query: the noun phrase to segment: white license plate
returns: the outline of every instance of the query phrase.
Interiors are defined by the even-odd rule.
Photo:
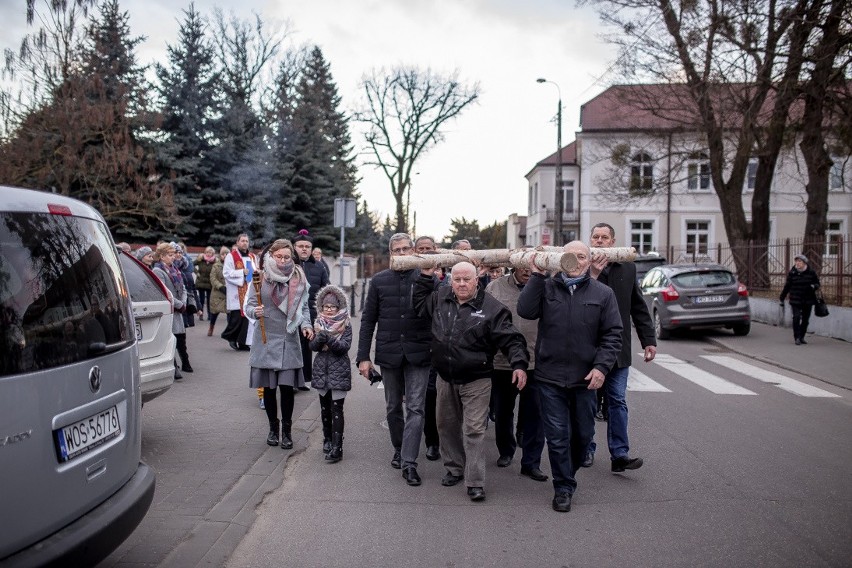
[[[136,337],[137,341],[141,341],[143,339],[142,328],[141,323],[137,321],[135,322],[136,332]]]
[[[66,462],[118,436],[121,432],[119,419],[116,405],[108,409],[93,415],[85,419],[55,431],[60,461]]]
[[[694,298],[694,302],[698,304],[707,303],[719,303],[725,301],[726,297],[722,295],[712,295],[708,296],[700,296]]]

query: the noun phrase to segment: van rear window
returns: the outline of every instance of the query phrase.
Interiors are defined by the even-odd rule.
[[[0,214],[0,354],[0,376],[37,371],[88,359],[131,343],[134,339],[129,297],[107,227],[102,222],[78,217],[16,212]]]

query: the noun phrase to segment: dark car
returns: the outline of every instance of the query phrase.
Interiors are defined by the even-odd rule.
[[[646,273],[652,268],[656,266],[666,265],[666,258],[654,252],[639,256],[634,261],[636,268],[637,281],[641,283]]]
[[[640,287],[654,323],[657,339],[668,339],[673,330],[696,328],[725,327],[733,330],[735,335],[744,336],[750,332],[750,307],[747,289],[730,270],[718,264],[685,264],[681,265],[665,265],[651,268],[643,278]]]

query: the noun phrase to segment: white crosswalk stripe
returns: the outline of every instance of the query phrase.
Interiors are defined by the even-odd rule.
[[[756,395],[757,393],[703,370],[691,364],[666,354],[657,354],[654,360],[655,363],[669,371],[691,382],[716,394],[747,395]]]
[[[627,390],[631,391],[650,392],[670,392],[672,391],[636,369],[635,367],[631,367],[629,372]]]
[[[781,389],[799,396],[807,397],[841,398],[838,395],[785,376],[727,356],[721,356],[703,355],[704,359],[767,383],[776,385]]]

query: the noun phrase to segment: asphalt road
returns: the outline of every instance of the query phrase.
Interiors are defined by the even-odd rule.
[[[852,455],[852,399],[849,344],[818,337],[801,349],[786,341],[788,331],[755,324],[749,338],[737,338],[749,351],[727,349],[729,331],[694,334],[661,343],[658,361],[646,364],[635,356],[629,395],[632,454],[646,459],[643,469],[614,476],[609,470],[604,424],[597,425],[598,459],[593,467],[578,473],[579,485],[570,514],[557,514],[550,509],[552,486],[519,476],[519,455],[510,468],[497,468],[492,428],[488,433],[489,461],[486,476],[487,501],[471,504],[461,487],[440,487],[443,466],[420,457],[421,487],[409,487],[390,464],[390,442],[383,424],[383,393],[359,379],[346,402],[344,461],[330,466],[321,459],[317,396],[311,393],[297,395],[298,435],[294,452],[265,447],[265,417],[247,383],[247,355],[232,352],[220,338],[204,336],[205,324],[190,330],[188,344],[196,372],[144,408],[143,459],[159,473],[154,505],[138,530],[102,565],[107,566],[533,566],[848,566],[852,553],[852,490],[847,467]],[[790,365],[771,363],[773,348],[779,361],[795,348],[795,362],[818,356],[821,377],[793,372]],[[823,354],[835,354],[836,362],[826,361]]]

